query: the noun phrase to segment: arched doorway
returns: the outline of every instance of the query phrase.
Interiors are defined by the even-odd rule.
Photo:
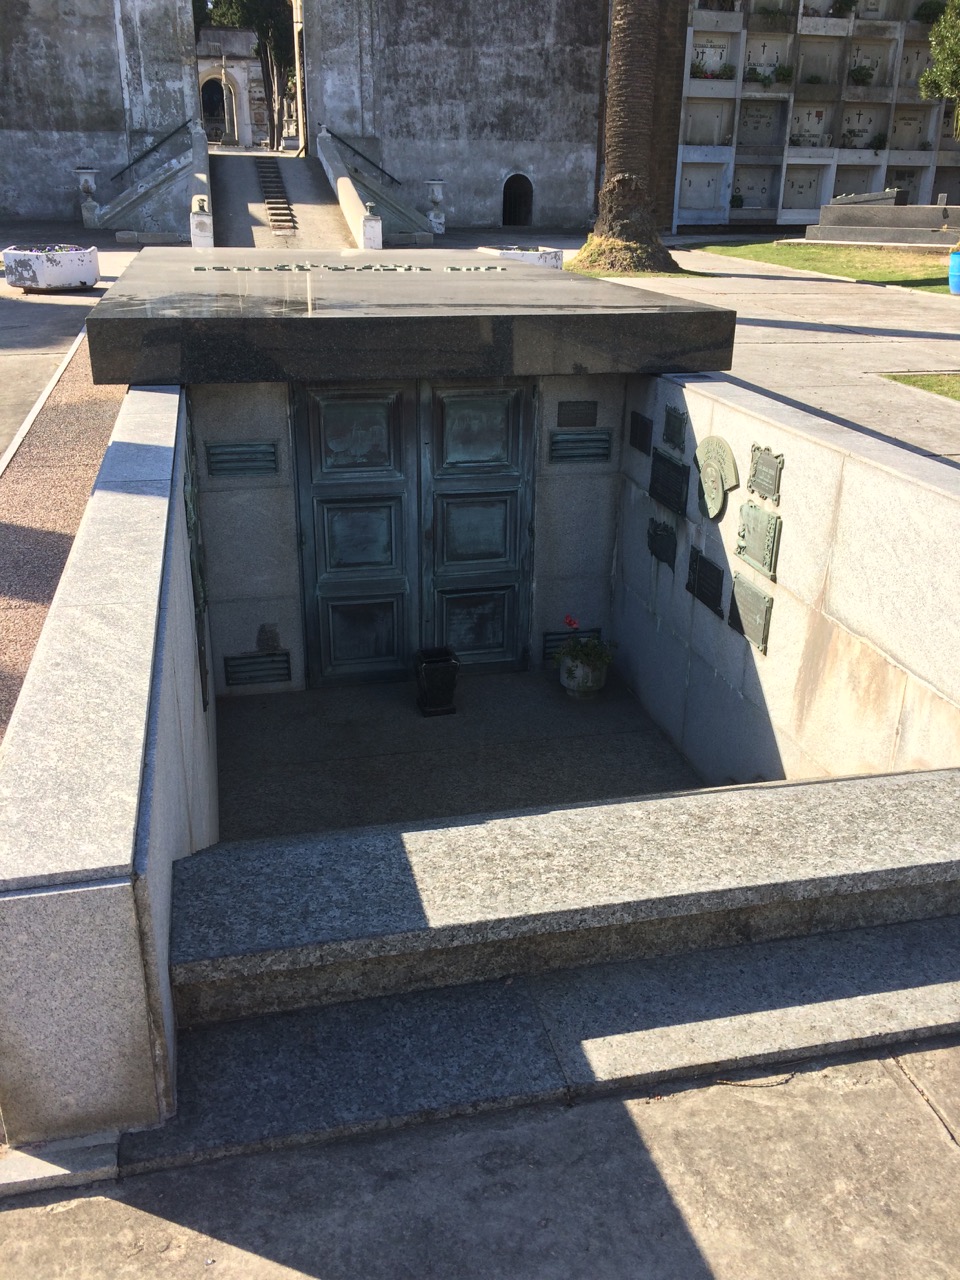
[[[531,181],[524,174],[516,173],[507,178],[503,188],[502,225],[506,227],[515,226],[530,226],[532,221],[533,190]]]
[[[227,83],[225,94],[222,80],[212,76],[201,85],[201,103],[203,127],[209,141],[219,142],[225,135],[236,138],[236,119],[232,87]]]

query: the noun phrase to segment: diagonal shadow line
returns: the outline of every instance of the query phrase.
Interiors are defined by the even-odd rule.
[[[780,319],[773,317],[748,317],[737,313],[737,327],[775,328],[830,333],[839,333],[860,336],[874,335],[882,337],[950,341],[955,343],[958,335],[951,333],[906,329],[888,329],[859,324],[828,324],[810,321]]]
[[[854,421],[829,412],[818,407],[727,373],[724,377],[726,381],[823,420],[918,456],[932,460],[948,467],[960,470],[960,461],[907,442]]]

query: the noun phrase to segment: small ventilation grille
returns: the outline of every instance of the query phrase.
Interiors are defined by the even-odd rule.
[[[690,554],[686,589],[719,616],[723,618],[722,598],[724,569],[710,560],[695,548],[691,547]]]
[[[652,446],[653,420],[637,411],[631,411],[630,418],[630,442],[631,446],[647,456],[651,456]]]
[[[282,650],[268,653],[257,653],[224,657],[225,681],[228,686],[290,682],[291,676],[290,651]]]
[[[572,634],[570,630],[550,632],[543,632],[543,661],[552,660],[558,650]],[[601,631],[598,627],[591,629],[579,629],[577,633],[580,638],[587,639],[601,639]]]
[[[256,441],[254,442],[207,444],[206,449],[207,469],[209,477],[277,474],[278,469],[277,442]]]
[[[610,431],[557,431],[550,434],[550,462],[586,462],[609,461],[611,454],[612,440]]]
[[[595,427],[597,421],[598,403],[594,401],[561,401],[558,405],[557,425],[559,429],[568,430],[589,429]]]

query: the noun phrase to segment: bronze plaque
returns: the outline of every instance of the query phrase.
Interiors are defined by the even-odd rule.
[[[768,448],[753,444],[751,448],[751,464],[747,487],[749,491],[778,505],[780,500],[780,479],[784,464],[784,454],[775,454]]]
[[[719,516],[725,504],[727,491],[739,485],[739,477],[735,459],[729,445],[720,436],[711,436],[704,439],[696,449],[695,460],[701,476],[698,497],[700,510],[711,519]]]
[[[684,411],[671,406],[666,406],[663,430],[663,441],[682,454],[684,452],[688,414]]]
[[[754,503],[749,502],[741,506],[736,552],[743,560],[775,582],[780,539],[782,520],[778,515],[763,509]]]
[[[765,655],[767,651],[770,621],[774,599],[739,574],[735,574],[728,618],[728,625],[741,634]]]

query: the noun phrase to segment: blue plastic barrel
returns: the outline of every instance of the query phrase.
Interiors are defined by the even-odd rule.
[[[960,251],[954,251],[949,254],[949,266],[948,279],[949,289],[951,294],[960,295]]]

